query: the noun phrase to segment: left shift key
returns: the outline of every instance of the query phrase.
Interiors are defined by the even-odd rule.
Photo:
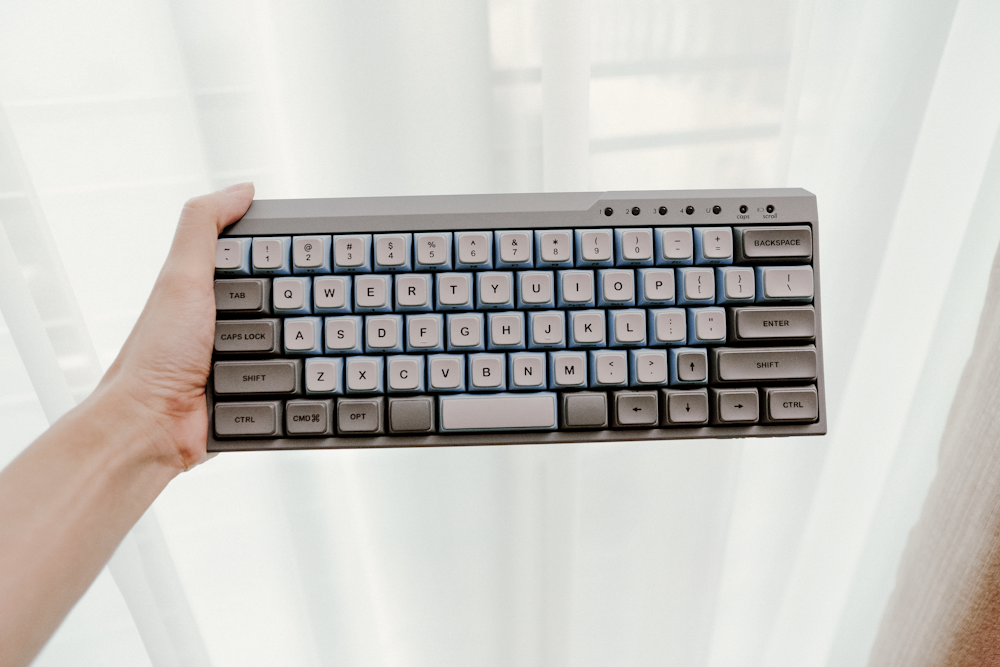
[[[263,394],[280,395],[298,394],[302,393],[301,379],[303,375],[302,359],[278,359],[259,361],[218,361],[213,364],[213,387],[216,395],[259,395]]]

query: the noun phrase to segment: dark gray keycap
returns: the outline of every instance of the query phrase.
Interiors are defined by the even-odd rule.
[[[733,389],[711,389],[715,409],[713,416],[713,423],[725,424],[738,423],[756,423],[759,419],[759,400],[757,388],[735,388]]]
[[[708,394],[707,389],[687,390],[661,389],[665,406],[662,425],[679,425],[690,426],[707,424],[709,417]]]
[[[286,402],[285,413],[286,431],[288,435],[298,435],[321,436],[333,435],[334,429],[332,416],[333,406],[333,399],[325,399],[323,400],[290,400]]]
[[[282,435],[282,401],[262,401],[260,402],[221,402],[215,404],[214,416],[215,432],[218,437],[232,437],[236,436],[251,437],[274,437]]]
[[[815,346],[805,346],[804,347],[744,348],[717,348],[711,351],[714,355],[713,372],[713,381],[730,382],[741,381],[798,379],[811,380],[816,378],[817,370],[817,358]]]
[[[385,431],[382,417],[384,397],[376,397],[357,399],[341,399],[337,400],[338,432],[342,435],[372,435],[381,434]]]
[[[271,278],[247,278],[245,279],[216,279],[215,284],[216,309],[221,312],[239,314],[271,314],[270,298],[271,286]]]
[[[619,391],[614,393],[614,409],[613,414],[615,427],[652,427],[658,424],[658,399],[656,391]]]
[[[795,387],[769,388],[764,389],[766,397],[767,415],[768,421],[775,422],[815,422],[818,417],[818,396],[815,386]]]
[[[215,351],[222,353],[249,352],[268,353],[277,353],[279,349],[278,344],[280,337],[280,320],[276,318],[253,320],[217,320],[215,332]]]
[[[301,393],[302,359],[280,359],[278,360],[244,361],[215,361],[213,373],[213,385],[215,393],[222,395],[245,394],[292,394]]]
[[[807,261],[811,258],[812,252],[811,228],[807,226],[755,226],[753,227],[736,227],[737,247],[737,261],[746,260],[795,259]]]
[[[686,382],[701,382],[707,380],[707,356],[702,350],[688,352],[682,352],[678,353],[676,361],[677,365],[677,375],[679,380]]]
[[[762,340],[775,339],[782,340],[795,339],[814,340],[816,333],[815,311],[811,305],[804,307],[758,307],[738,308],[733,310],[734,324],[733,329],[737,340]]]
[[[388,405],[389,433],[431,433],[435,431],[435,409],[433,397],[424,396],[417,397],[389,398]]]
[[[568,392],[561,395],[562,405],[560,413],[562,428],[591,428],[596,429],[607,428],[609,423],[608,416],[607,394],[600,392]]]

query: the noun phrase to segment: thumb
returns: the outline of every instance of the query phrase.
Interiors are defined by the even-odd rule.
[[[243,216],[251,204],[255,190],[252,183],[247,182],[234,185],[213,193],[193,198],[185,202],[167,261],[168,264],[180,264],[176,268],[213,273],[215,260],[216,240],[223,229]]]

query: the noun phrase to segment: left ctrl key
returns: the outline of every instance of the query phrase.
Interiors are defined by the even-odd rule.
[[[259,402],[232,402],[216,403],[214,414],[215,434],[220,437],[274,437],[283,435],[282,405],[281,401],[263,401]]]

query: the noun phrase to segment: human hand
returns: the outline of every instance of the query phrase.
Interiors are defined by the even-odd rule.
[[[209,374],[214,340],[215,317],[214,276],[216,244],[219,233],[245,213],[254,197],[253,183],[244,183],[189,200],[183,208],[171,248],[147,302],[132,332],[95,392],[110,395],[129,418],[139,419],[146,427],[143,432],[152,455],[182,472],[205,460],[208,423],[205,388]]]

